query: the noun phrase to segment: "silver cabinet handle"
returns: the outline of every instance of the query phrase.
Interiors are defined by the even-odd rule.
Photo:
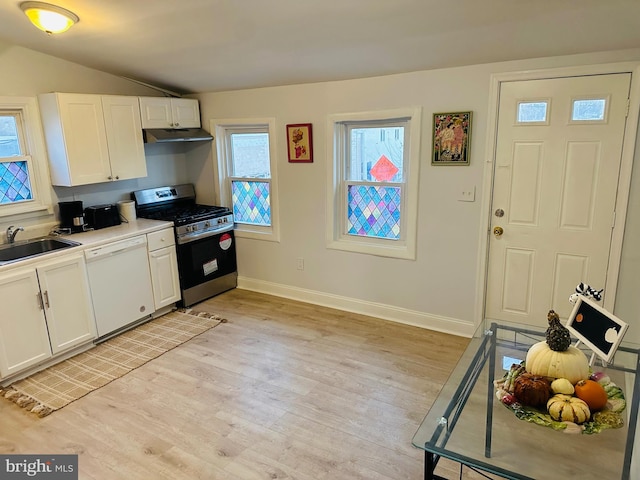
[[[48,295],[48,291],[45,291],[44,294],[44,301],[46,308],[50,308],[50,304]]]
[[[44,308],[42,296],[41,292],[38,292],[36,295],[38,304],[40,309],[40,310],[44,310]]]

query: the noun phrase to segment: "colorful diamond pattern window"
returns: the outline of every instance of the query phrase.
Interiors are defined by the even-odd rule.
[[[248,181],[232,181],[232,196],[234,220],[237,223],[242,223],[265,226],[271,225],[270,194],[269,189],[270,185],[268,182]]]
[[[29,200],[33,200],[33,194],[29,180],[28,169],[28,165],[26,161],[13,161],[11,162],[0,162],[0,204],[6,204]]]
[[[364,236],[396,240],[400,239],[400,219],[401,187],[363,185],[348,185],[348,218],[347,233],[351,235]]]

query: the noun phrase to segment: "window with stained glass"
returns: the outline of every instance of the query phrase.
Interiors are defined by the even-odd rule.
[[[401,204],[403,177],[405,125],[399,125],[349,125],[346,130],[348,136],[347,140],[350,147],[346,161],[347,178],[344,183],[347,190],[347,234],[394,240],[400,239],[401,227]]]
[[[0,205],[13,204],[33,200],[33,193],[30,178],[30,159],[25,151],[24,136],[22,130],[21,114],[17,111],[0,111]]]
[[[247,119],[248,120],[235,120],[229,124],[224,121],[212,121],[212,128],[216,131],[217,143],[218,165],[220,176],[221,201],[232,208],[238,236],[254,237],[256,235],[264,239],[277,239],[276,211],[274,207],[275,166],[273,160],[274,140],[272,136],[275,121],[267,118],[263,121]]]
[[[270,177],[269,135],[265,132],[252,132],[248,131],[230,133],[230,164],[231,170],[230,174],[234,219],[236,223],[241,223],[265,226],[271,226],[270,188]]]
[[[334,220],[330,226],[330,247],[402,258],[413,258],[415,254],[415,242],[417,198],[417,174],[419,162],[419,110],[393,111],[400,116],[385,116],[386,111],[379,114],[333,115],[333,128],[335,157],[333,162],[335,183],[331,195]]]

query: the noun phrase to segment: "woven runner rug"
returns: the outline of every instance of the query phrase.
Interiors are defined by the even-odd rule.
[[[108,340],[89,350],[61,362],[31,376],[6,387],[0,387],[0,395],[42,418],[122,376],[183,343],[225,321],[216,315],[208,313],[182,309],[168,313]]]

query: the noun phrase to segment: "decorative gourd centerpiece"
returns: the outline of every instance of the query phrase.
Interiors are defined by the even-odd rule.
[[[548,378],[552,381],[558,378],[564,378],[574,385],[578,382],[589,378],[589,364],[586,355],[579,349],[570,345],[571,341],[569,330],[561,324],[558,314],[551,309],[547,316],[549,324],[546,333],[546,341],[539,342],[531,346],[528,351],[525,362],[526,371],[531,374]]]
[[[621,413],[626,407],[623,391],[603,372],[591,372],[589,361],[583,351],[571,345],[571,336],[569,330],[560,323],[559,316],[551,309],[547,316],[549,325],[546,331],[545,340],[532,345],[527,352],[526,359],[518,364],[514,363],[501,379],[494,380],[497,398],[520,419],[532,423],[571,433],[595,434],[610,428],[621,428],[624,424],[624,419]],[[577,286],[576,293],[582,294]]]

